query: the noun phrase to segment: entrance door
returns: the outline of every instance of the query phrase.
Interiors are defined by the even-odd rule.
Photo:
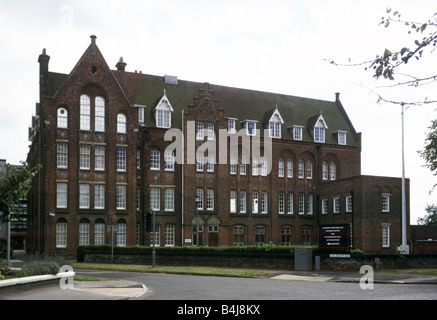
[[[216,232],[211,232],[210,231],[209,236],[208,242],[209,246],[214,246],[212,247],[218,246],[218,233]]]

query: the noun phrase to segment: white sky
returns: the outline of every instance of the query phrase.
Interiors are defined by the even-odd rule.
[[[417,88],[380,88],[386,82],[374,80],[370,71],[364,71],[362,67],[340,67],[328,64],[324,59],[332,59],[339,63],[358,62],[370,59],[383,52],[386,47],[394,51],[406,46],[412,48],[415,40],[422,38],[418,33],[407,34],[408,29],[400,23],[386,28],[378,25],[388,6],[402,13],[402,18],[418,21],[427,21],[437,10],[436,0],[282,0],[263,1],[255,0],[151,0],[147,1],[83,0],[62,1],[54,0],[0,1],[0,93],[0,157],[15,165],[26,159],[29,143],[27,139],[28,130],[38,97],[38,57],[44,47],[51,57],[49,71],[69,73],[90,43],[89,35],[97,35],[97,44],[112,70],[122,55],[127,63],[127,71],[141,71],[148,74],[161,75],[170,74],[182,79],[333,101],[337,92],[356,130],[362,133],[362,174],[401,177],[401,107],[388,104],[378,104],[373,90],[392,100],[407,101],[427,98],[437,100],[436,84]],[[432,119],[436,118],[436,104],[410,108],[405,114],[405,151],[406,177],[410,179],[410,199],[411,223],[416,224],[417,218],[427,214],[424,209],[427,203],[437,203],[436,191],[428,195],[437,179],[427,169],[417,152],[423,148],[425,136]],[[420,63],[412,62],[409,66],[412,74],[434,75],[437,66],[434,53],[433,59],[425,57]]]

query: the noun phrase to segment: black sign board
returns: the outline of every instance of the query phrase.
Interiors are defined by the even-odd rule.
[[[327,224],[325,225],[319,225],[319,248],[331,248],[333,249],[338,248],[349,248],[349,224]]]

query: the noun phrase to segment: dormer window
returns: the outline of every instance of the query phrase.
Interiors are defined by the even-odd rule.
[[[324,143],[325,143],[325,132],[328,127],[321,113],[320,115],[313,117],[309,120],[309,126],[312,130],[313,138],[315,142]]]
[[[236,132],[236,127],[235,122],[236,122],[235,120],[237,119],[228,119],[228,133],[235,134]]]
[[[276,108],[273,112],[271,111],[265,114],[268,117],[270,112],[271,114],[270,118],[268,118],[268,123],[269,135],[272,138],[281,138],[281,126],[284,122],[281,115],[280,114],[278,109],[276,106]]]
[[[250,136],[256,136],[256,122],[258,121],[252,120],[246,120],[242,122],[246,130],[246,134]]]
[[[165,91],[164,89],[164,94],[161,99],[160,101],[154,110],[155,116],[155,122],[157,127],[160,128],[170,128],[171,126],[171,114],[174,110],[170,103]]]
[[[301,141],[302,139],[302,131],[303,127],[301,126],[294,126],[292,127],[292,131],[293,139],[296,140]]]
[[[337,141],[339,145],[346,145],[347,141],[346,137],[347,131],[343,131],[339,130],[340,131],[336,131],[335,134],[337,138]]]
[[[314,140],[315,142],[319,142],[324,143],[325,141],[325,129],[323,125],[319,124],[314,127]]]

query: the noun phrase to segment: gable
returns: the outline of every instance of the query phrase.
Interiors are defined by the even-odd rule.
[[[68,76],[50,72],[49,75],[49,92],[54,99],[71,96],[79,96],[78,92],[82,92],[85,90],[100,87],[105,91],[107,97],[120,100],[127,106],[132,106],[128,98],[110,69],[95,42],[96,37],[91,35],[91,43]]]

